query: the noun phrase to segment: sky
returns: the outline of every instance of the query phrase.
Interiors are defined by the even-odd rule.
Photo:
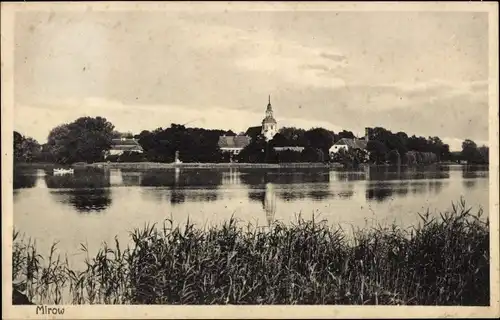
[[[117,130],[137,133],[177,123],[189,126],[244,131],[250,126],[260,125],[270,95],[278,126],[322,127],[337,131],[346,129],[362,136],[365,127],[381,126],[394,132],[400,131],[421,136],[439,136],[454,150],[460,149],[461,143],[466,137],[480,144],[488,141],[488,15],[481,12],[420,12],[232,11],[205,12],[84,11],[21,12],[16,15],[15,24],[14,129],[43,143],[53,127],[76,120],[79,116],[103,116],[114,124]]]

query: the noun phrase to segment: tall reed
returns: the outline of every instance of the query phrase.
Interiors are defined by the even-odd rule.
[[[171,220],[166,220],[162,226],[148,225],[131,233],[131,243],[125,248],[116,240],[113,246],[104,245],[92,258],[83,244],[81,250],[86,253],[86,269],[72,271],[66,259],[60,259],[53,246],[48,257],[44,258],[37,252],[35,243],[14,233],[13,258],[13,279],[17,285],[24,284],[27,297],[36,303],[75,304],[279,304],[460,305],[489,305],[489,233],[488,220],[481,219],[481,210],[473,215],[462,200],[437,218],[428,213],[420,215],[420,223],[407,230],[394,226],[357,230],[352,237],[340,228],[332,228],[323,221],[297,219],[296,223],[289,225],[278,223],[267,229],[261,229],[250,226],[243,227],[233,218],[219,227],[201,229],[189,222],[183,227],[174,226]]]

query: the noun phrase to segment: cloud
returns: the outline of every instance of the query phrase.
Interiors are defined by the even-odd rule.
[[[338,62],[340,62],[346,60],[346,56],[342,55],[343,54],[327,53],[321,53],[320,56],[324,58]]]
[[[333,60],[329,58],[325,58],[325,53],[320,53],[324,48],[312,48],[284,41],[277,42],[268,40],[256,39],[248,39],[248,41],[256,41],[258,50],[247,52],[246,56],[236,60],[236,65],[241,68],[252,71],[263,72],[292,84],[305,87],[320,87],[331,88],[344,87],[346,84],[342,78],[336,75],[335,70],[347,67],[344,60]]]
[[[487,91],[488,85],[487,81],[454,82],[437,80],[408,83],[383,83],[379,84],[359,83],[348,83],[345,88],[337,88],[336,92],[339,96],[346,95],[353,99],[352,102],[356,100],[355,94],[358,98],[365,99],[362,102],[363,107],[372,108],[379,110],[387,110],[403,108],[407,108],[418,103],[424,105],[447,99],[452,99],[458,97],[463,97],[469,101],[481,102],[487,99]],[[346,105],[353,108],[361,107],[355,103],[347,103]]]
[[[260,73],[277,81],[283,81],[302,87],[308,87],[312,86],[332,88],[344,86],[345,82],[341,77],[333,75],[332,71],[347,67],[346,57],[336,48],[331,46],[311,46],[278,36],[276,33],[260,29],[244,30],[223,25],[204,25],[204,32],[209,33],[210,37],[198,38],[190,44],[194,47],[210,50],[217,54],[230,54],[232,63],[236,67],[245,71]],[[213,47],[215,42],[217,46]]]
[[[433,135],[463,139],[485,140],[488,136],[487,40],[487,15],[459,13],[397,13],[355,13],[295,12],[184,13],[118,12],[57,13],[51,18],[48,12],[24,13],[16,19],[15,97],[17,126],[30,135],[45,137],[51,127],[85,114],[106,116],[121,130],[135,131],[169,125],[173,122],[210,127],[225,128],[229,126],[238,131],[260,122],[270,92],[279,125],[339,127],[361,133],[365,126],[382,126],[391,130],[426,136]]]

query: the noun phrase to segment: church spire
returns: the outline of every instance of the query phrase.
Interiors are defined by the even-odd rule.
[[[270,102],[270,95],[269,93],[268,100],[268,104],[272,104]]]

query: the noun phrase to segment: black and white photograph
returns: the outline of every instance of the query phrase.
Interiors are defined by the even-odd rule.
[[[436,316],[499,316],[498,220],[498,2],[429,3],[297,2],[150,2],[26,3],[2,3],[2,224],[3,306],[9,308],[5,318],[80,318],[79,310],[89,310],[87,317],[131,318],[159,317],[164,309],[171,317],[325,317],[351,313],[342,307],[355,306],[366,316],[381,306],[388,307],[372,317],[389,317],[393,311],[401,317],[423,316],[409,307],[422,307]],[[294,311],[293,307],[322,307],[320,315],[313,311]],[[190,311],[193,306],[221,306],[221,314],[217,309]]]

